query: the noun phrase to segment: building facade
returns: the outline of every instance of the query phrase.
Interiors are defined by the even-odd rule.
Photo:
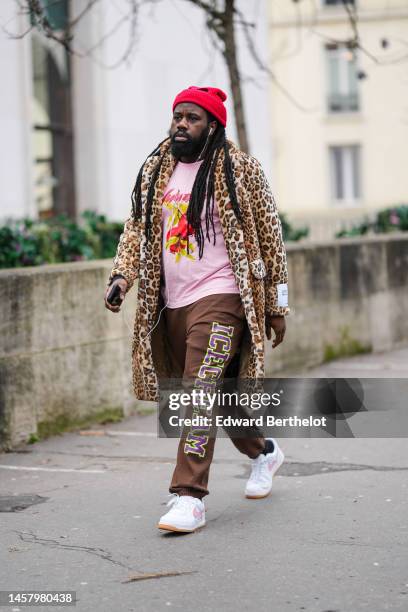
[[[270,96],[273,149],[274,188],[281,206],[295,224],[310,225],[312,239],[329,239],[340,229],[366,217],[371,218],[375,211],[401,203],[408,203],[407,145],[408,141],[408,3],[404,0],[348,0],[350,14],[357,8],[357,29],[363,49],[355,48],[346,42],[353,38],[353,31],[342,0],[317,0],[313,2],[269,2],[269,27],[270,65],[278,81],[280,88],[272,83]]]
[[[78,217],[83,210],[95,210],[114,220],[123,220],[129,212],[130,194],[139,166],[154,146],[165,137],[169,126],[172,100],[179,90],[191,84],[214,84],[228,91],[228,135],[236,141],[228,75],[223,61],[208,37],[202,12],[184,0],[168,0],[145,6],[138,15],[135,42],[129,54],[130,21],[124,18],[129,9],[128,0],[99,0],[75,28],[74,55],[30,28],[29,16],[18,11],[16,0],[2,0],[0,7],[0,74],[3,85],[0,101],[0,118],[6,161],[0,167],[0,218],[47,217],[63,212]],[[266,60],[277,80],[270,79],[256,68],[243,37],[237,37],[251,153],[261,161],[272,184],[279,208],[297,225],[309,225],[312,239],[330,239],[338,230],[375,213],[379,209],[408,201],[408,174],[406,170],[408,131],[408,6],[406,0],[349,0],[350,11],[357,7],[358,31],[364,51],[347,46],[353,34],[342,0],[239,2],[248,20],[258,23],[255,38],[258,55]],[[41,0],[49,9],[50,22],[57,31],[87,8],[88,0]]]
[[[98,0],[75,27],[74,54],[70,55],[59,45],[30,28],[30,17],[19,10],[16,0],[2,0],[0,4],[0,76],[3,85],[0,100],[1,127],[5,161],[0,167],[0,216],[2,220],[26,216],[45,218],[63,212],[77,218],[86,208],[106,214],[109,219],[123,220],[130,212],[130,195],[140,165],[156,144],[165,138],[170,125],[172,100],[180,90],[191,85],[215,85],[228,92],[228,134],[232,139],[236,137],[228,77],[223,60],[207,35],[203,12],[184,0],[171,0],[144,5],[137,16],[133,46],[129,44],[132,34],[128,0]],[[253,84],[249,79],[243,83],[251,149],[271,176],[271,151],[267,79]],[[47,8],[49,20],[56,32],[86,9],[89,0],[40,0]],[[267,58],[267,30],[266,3],[262,1],[245,10],[248,17],[258,22],[257,41],[259,52]],[[240,63],[245,76],[253,75],[254,66],[240,40]]]

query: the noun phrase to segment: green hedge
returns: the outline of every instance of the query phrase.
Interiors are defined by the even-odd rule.
[[[298,241],[303,238],[308,236],[309,232],[309,227],[304,227],[296,229],[292,227],[290,223],[288,222],[286,217],[284,213],[278,213],[281,221],[284,241]]]
[[[336,235],[337,238],[342,237],[350,237],[368,234],[369,233],[386,233],[396,231],[408,231],[408,205],[404,204],[401,204],[394,207],[385,209],[377,213],[375,220],[371,222],[367,219],[361,223],[352,227],[351,229],[339,231]]]
[[[85,211],[81,216],[83,222],[79,225],[63,214],[45,221],[35,221],[28,219],[11,223],[0,228],[0,268],[31,266],[50,263],[67,262],[114,257],[118,240],[123,228],[123,223],[108,222],[104,215],[99,215],[92,211]]]
[[[26,219],[10,223],[0,228],[0,268],[6,268],[30,266],[53,263],[79,261],[103,258],[114,258],[118,241],[123,228],[123,223],[107,221],[104,215],[100,215],[92,211],[85,211],[81,216],[82,222],[78,224],[63,214],[49,220],[37,221]],[[285,215],[280,214],[285,240],[298,240],[308,234],[308,228],[294,230],[287,221]]]

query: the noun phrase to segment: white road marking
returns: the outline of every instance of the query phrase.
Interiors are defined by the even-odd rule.
[[[98,474],[106,473],[107,470],[88,470],[84,469],[64,468],[50,468],[42,467],[24,466],[4,465],[0,465],[0,469],[18,470],[25,471],[34,471],[53,472],[76,473]]]
[[[157,438],[157,433],[155,432],[140,432],[136,431],[106,430],[106,434],[112,436],[126,436],[147,437],[152,437]]]

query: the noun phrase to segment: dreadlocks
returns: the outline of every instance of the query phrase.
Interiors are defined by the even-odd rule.
[[[234,182],[233,169],[224,127],[219,122],[213,136],[205,150],[203,161],[197,173],[193,186],[187,211],[187,221],[193,228],[199,251],[199,259],[202,258],[204,246],[204,236],[201,221],[201,214],[205,202],[206,206],[205,216],[206,236],[210,242],[209,229],[211,224],[215,244],[215,232],[213,216],[214,208],[214,184],[215,170],[220,152],[224,150],[224,171],[230,199],[233,209],[238,220],[242,220]],[[148,241],[150,238],[152,224],[151,217],[155,185],[160,172],[164,157],[167,152],[167,148],[162,155],[151,177],[147,194],[145,235]],[[132,212],[135,220],[141,219],[142,210],[141,186],[144,163],[138,174],[132,194]],[[147,159],[153,155],[160,155],[160,146],[169,139],[166,138],[151,152]],[[189,242],[187,236],[187,251],[189,251]],[[213,119],[209,113],[209,120]]]

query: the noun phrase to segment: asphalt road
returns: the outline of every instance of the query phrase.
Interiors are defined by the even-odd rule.
[[[242,495],[250,464],[226,439],[218,440],[211,474],[210,495],[206,498],[207,526],[191,535],[162,534],[154,525],[164,511],[177,441],[156,438],[156,416],[132,417],[119,424],[94,428],[88,435],[66,434],[0,456],[0,540],[0,590],[76,590],[76,610],[104,612],[174,610],[272,610],[278,612],[408,611],[408,446],[405,438],[381,439],[280,439],[286,460],[274,481],[273,495],[263,500],[248,500]],[[343,363],[358,377],[364,372],[388,370],[389,374],[408,377],[408,350],[385,355],[359,357]],[[36,610],[61,610],[57,606],[38,606]],[[25,611],[25,607],[16,605],[3,609]],[[146,579],[127,582],[130,577],[142,577]],[[329,374],[320,369],[317,376]]]

